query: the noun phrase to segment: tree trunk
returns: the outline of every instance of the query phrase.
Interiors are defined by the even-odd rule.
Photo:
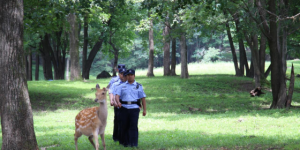
[[[115,51],[114,58],[113,71],[113,76],[117,76],[116,72],[117,68],[118,60],[118,51]]]
[[[289,92],[287,98],[286,107],[289,109],[291,105],[293,92],[294,90],[294,84],[295,80],[294,73],[294,68],[292,63],[291,75],[290,79]]]
[[[67,58],[66,61],[66,66],[67,64],[66,71],[66,80],[69,81],[69,58]]]
[[[243,37],[240,35],[238,35],[239,50],[240,52],[240,76],[244,76],[245,73],[244,72],[245,68],[247,73],[248,70],[249,72],[249,66],[247,61],[246,50],[245,50]],[[235,19],[236,29],[237,33],[240,33],[240,29],[239,24],[240,26],[239,17],[235,15],[236,16]]]
[[[109,43],[112,47],[113,49],[114,59],[113,68],[112,72],[113,70],[113,76],[116,76],[117,66],[118,62],[119,50],[111,41],[110,39]]]
[[[28,69],[27,72],[27,81],[32,81],[32,54],[30,54],[28,55],[27,56]]]
[[[163,61],[164,67],[164,76],[169,76],[170,74],[170,40],[169,36],[170,32],[169,23],[167,20],[165,23],[164,31],[163,29],[163,34],[164,48],[163,46],[164,52],[164,57]]]
[[[261,86],[261,76],[259,61],[258,44],[258,38],[256,34],[252,33],[251,33],[249,37],[247,36],[245,36],[247,40],[248,44],[249,45],[251,50],[252,58],[254,73],[255,84],[255,88]]]
[[[78,27],[77,18],[75,14],[76,13],[70,13],[69,16],[70,30],[69,35],[70,45],[69,43],[70,49],[70,53],[69,51],[70,57],[70,80],[76,80],[81,79],[81,76],[79,60],[79,44],[78,31]]]
[[[264,74],[265,70],[265,59],[266,43],[266,37],[262,34],[261,34],[260,38],[260,42],[259,57],[259,63],[260,67],[261,79],[262,83],[261,81],[262,84],[265,82],[266,78]]]
[[[95,44],[90,52],[87,60],[85,64],[85,72],[81,73],[83,74],[83,78],[88,79],[89,79],[89,75],[90,69],[92,65],[94,59],[96,55],[102,46],[103,42],[103,39],[99,39],[97,43]],[[104,34],[102,32],[100,37]]]
[[[264,74],[264,76],[266,79],[271,71],[271,63]]]
[[[226,27],[228,38],[230,45],[233,58],[233,60],[236,74],[235,72],[236,77],[237,76],[241,76],[239,67],[238,66],[237,58],[234,45],[233,43],[233,39],[232,38],[230,29],[229,24],[227,21],[226,26]]]
[[[51,57],[49,51],[48,52],[49,48],[48,39],[48,37],[46,33],[43,38],[41,40],[41,45],[39,49],[39,50],[41,53],[43,60],[43,67],[44,79],[47,80],[53,80],[53,74],[52,70]]]
[[[171,76],[176,76],[176,38],[173,38],[172,41],[172,52],[171,57],[172,55],[171,59],[172,57],[171,62]]]
[[[52,64],[54,68],[55,76],[54,78],[58,80],[63,79],[64,79],[65,64],[65,60],[66,50],[67,46],[64,44],[68,41],[64,40],[64,42],[61,37],[63,32],[61,27],[61,30],[56,32],[55,33],[55,38],[52,38],[52,40],[49,39],[49,45],[51,45],[50,43],[52,43],[52,45],[53,46],[49,46],[49,50],[48,50],[50,53]],[[52,37],[50,35],[47,37]]]
[[[272,15],[270,15],[270,37],[268,40],[270,50],[271,60],[271,83],[273,100],[272,103],[271,108],[282,108],[285,106],[286,94],[286,87],[282,85],[286,84],[281,82],[284,81],[285,76],[283,77],[281,68],[280,67],[281,59],[279,54],[279,50],[277,46],[277,29],[276,16]],[[270,12],[276,12],[276,1],[274,0],[270,0],[269,3],[269,8]]]
[[[87,56],[88,44],[88,15],[85,15],[84,18],[84,42],[82,56],[82,78],[86,79],[84,75],[85,75],[84,72],[86,72],[86,67],[85,69],[86,65]]]
[[[28,69],[27,74],[28,72],[27,77],[27,81],[32,81],[32,54],[30,51],[28,55],[27,55]]]
[[[288,95],[287,97],[286,84],[286,45],[287,35],[286,30],[289,26],[288,22],[286,23],[278,22],[276,21],[281,20],[276,17],[279,16],[287,16],[288,8],[290,7],[288,1],[279,2],[275,0],[269,0],[267,4],[263,3],[266,1],[256,0],[256,4],[258,7],[260,18],[261,23],[259,23],[261,26],[261,30],[267,38],[270,51],[271,61],[271,83],[273,100],[270,108],[282,108],[286,107],[287,101]],[[265,17],[267,13],[263,8],[267,8],[269,13],[268,21]]]
[[[181,50],[181,78],[189,78],[188,70],[187,59],[187,51],[186,40],[185,33],[182,33],[181,36],[180,40]]]
[[[153,21],[154,20],[150,19],[150,23],[149,36],[149,53],[148,68],[147,77],[153,77],[154,75],[153,71],[154,63],[154,47],[153,32]],[[150,18],[150,15],[149,16]]]
[[[36,60],[35,64],[36,62],[35,69],[35,80],[38,81],[39,79],[39,63],[40,63],[39,59],[39,55],[40,54],[36,53]]]
[[[1,16],[0,19],[0,70],[0,95],[1,99],[0,102],[2,138],[2,150],[39,150],[37,143],[34,128],[32,111],[29,96],[26,78],[25,61],[25,55],[23,47],[23,0],[2,0],[0,3],[1,8],[0,11]]]

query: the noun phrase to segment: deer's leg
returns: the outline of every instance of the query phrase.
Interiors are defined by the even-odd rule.
[[[93,135],[89,136],[88,138],[90,142],[94,147],[95,148],[96,148],[94,143],[93,140]]]
[[[75,131],[74,137],[76,150],[78,150],[77,143],[78,138],[83,134],[80,132]]]
[[[97,131],[93,133],[93,136],[95,144],[95,149],[98,150],[99,146],[98,138],[98,134]]]
[[[102,142],[102,144],[104,148],[104,150],[106,150],[105,140],[104,137],[104,133],[100,134]]]

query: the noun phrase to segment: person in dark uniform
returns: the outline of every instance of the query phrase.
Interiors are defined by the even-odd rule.
[[[113,135],[112,137],[115,142],[119,140],[118,135],[119,134],[118,131],[118,123],[119,125],[118,120],[118,110],[116,110],[116,104],[114,104],[115,102],[113,92],[114,88],[113,84],[118,82],[122,82],[121,81],[120,77],[121,78],[123,77],[123,73],[127,70],[125,68],[125,65],[123,64],[119,64],[117,69],[116,70],[118,73],[118,76],[112,78],[107,86],[108,89],[109,87],[109,93],[110,105],[113,106],[114,106],[114,130]],[[119,72],[121,70],[123,71],[122,72],[122,73]],[[122,70],[123,69],[125,69],[125,70]]]
[[[119,134],[118,130],[119,132],[119,126],[118,128],[119,122],[119,109],[116,104],[115,97],[115,91],[116,91],[115,89],[120,85],[126,82],[127,80],[125,76],[123,75],[126,71],[126,69],[124,68],[120,68],[119,71],[119,76],[120,80],[116,81],[118,82],[113,83],[110,89],[110,93],[111,92],[113,96],[112,100],[114,105],[114,121],[113,136],[112,136],[114,141],[116,142],[119,141]]]
[[[118,81],[120,81],[120,79],[119,75],[117,76],[116,76],[112,78],[107,86],[108,89],[109,87],[109,97],[111,106],[113,106],[113,95],[111,89],[112,84]],[[126,69],[124,64],[118,64],[118,68],[115,70],[118,72],[120,71],[118,70],[122,68]]]
[[[117,106],[120,107],[120,111],[119,115],[120,121],[120,127],[119,125],[120,132],[119,143],[126,147],[130,146],[131,147],[137,147],[138,145],[138,121],[139,117],[140,107],[138,104],[138,99],[142,99],[143,112],[143,116],[146,116],[146,99],[145,101],[146,94],[144,93],[142,85],[135,81],[135,70],[131,69],[130,69],[125,72],[125,75],[127,79],[127,81],[126,82],[117,87],[115,94],[116,94],[116,98]]]

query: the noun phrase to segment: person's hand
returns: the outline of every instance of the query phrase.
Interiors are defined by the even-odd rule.
[[[120,109],[122,105],[119,101],[117,105]]]
[[[110,103],[111,106],[114,106],[114,101],[111,100]]]
[[[146,116],[146,110],[143,111],[143,116]]]

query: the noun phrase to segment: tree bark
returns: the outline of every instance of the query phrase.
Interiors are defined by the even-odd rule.
[[[81,79],[81,76],[79,60],[79,44],[78,31],[78,27],[77,18],[74,12],[69,14],[70,30],[69,35],[70,45],[69,43],[70,49],[70,80],[76,80]]]
[[[185,33],[181,33],[180,43],[181,47],[181,78],[189,78],[188,70],[187,59],[187,51],[186,40]]]
[[[84,42],[82,56],[82,78],[86,79],[85,76],[84,72],[86,72],[86,67],[85,69],[86,65],[87,58],[88,42],[88,15],[85,15],[84,18]],[[88,77],[87,79],[89,79]]]
[[[89,79],[89,74],[91,66],[96,55],[102,46],[103,42],[103,39],[99,39],[93,47],[89,54],[88,58],[85,64],[85,72],[83,72],[83,78],[88,79]],[[102,32],[101,36],[103,34]]]
[[[62,35],[62,27],[61,30],[56,32],[55,33],[55,38],[51,38],[53,39],[51,41],[49,37],[49,45],[52,43],[52,46],[49,46],[49,52],[50,52],[52,64],[53,64],[54,68],[55,75],[54,78],[58,80],[60,79],[64,79],[65,69],[65,65],[66,47],[67,49],[66,42],[67,42],[65,39],[61,39]],[[63,42],[64,40],[65,42]],[[50,35],[49,36],[50,38]]]
[[[247,69],[245,70],[249,69],[249,66],[248,66],[246,53],[243,40],[242,36],[240,35],[237,35],[238,39],[239,46],[240,56],[240,76],[244,76],[244,69]],[[240,26],[239,28],[240,23],[239,18],[237,15],[234,15],[236,27],[236,32],[239,34],[240,32]]]
[[[172,41],[172,47],[171,62],[171,76],[176,76],[176,38],[173,38]]]
[[[50,48],[48,47],[50,46],[48,40],[49,42],[48,37],[48,36],[46,33],[43,38],[41,40],[41,45],[39,49],[39,50],[42,56],[43,60],[43,67],[44,79],[47,80],[53,80],[53,74],[52,70],[51,57],[49,51]]]
[[[153,77],[154,75],[153,71],[154,63],[154,47],[153,32],[153,21],[154,20],[150,19],[150,23],[149,36],[149,55],[148,66],[147,77]],[[150,18],[150,15],[149,16]]]
[[[38,150],[38,147],[34,130],[32,111],[28,92],[28,88],[26,79],[25,60],[25,55],[23,47],[23,0],[2,0],[0,3],[1,8],[0,11],[1,16],[0,19],[0,70],[0,95],[1,99],[0,102],[2,138],[2,150]]]
[[[113,51],[115,51],[114,58],[113,71],[113,76],[117,76],[116,71],[117,71],[118,57],[119,52],[115,50]]]
[[[256,34],[252,33],[251,33],[249,37],[247,36],[245,36],[249,46],[250,46],[252,57],[253,67],[254,71],[255,87],[256,89],[256,87],[260,87],[261,85],[261,74],[259,66],[259,59],[258,42],[258,38]]]
[[[265,59],[266,43],[266,37],[261,33],[260,37],[260,41],[259,56],[259,61],[260,69],[261,77],[261,81],[263,81],[263,83],[266,79],[265,74],[264,76],[265,68]]]
[[[271,60],[272,65],[271,66],[271,82],[273,101],[271,107],[272,108],[282,108],[285,106],[286,94],[286,87],[281,86],[286,83],[282,83],[283,79],[281,78],[283,78],[280,66],[281,61],[278,48],[277,45],[277,29],[276,16],[272,15],[270,15],[270,36],[268,40],[270,50]],[[276,12],[276,1],[274,0],[270,0],[269,3],[269,11],[272,12]]]
[[[165,23],[164,31],[163,29],[163,34],[164,48],[163,46],[164,52],[164,57],[163,61],[164,67],[164,76],[169,76],[170,74],[170,40],[169,36],[170,32],[169,23],[167,20]]]
[[[292,63],[291,75],[290,79],[289,92],[287,98],[286,107],[289,109],[291,105],[293,92],[294,90],[294,84],[295,80],[294,73],[294,67]]]
[[[235,75],[237,76],[241,76],[240,71],[237,60],[237,58],[234,45],[233,43],[233,39],[232,38],[230,29],[229,24],[230,23],[226,22],[226,29],[228,38],[230,45],[233,58],[233,61],[235,69]]]
[[[119,50],[111,41],[110,39],[109,43],[112,47],[113,49],[114,59],[113,68],[112,72],[113,70],[113,76],[116,76],[117,66],[118,62]]]
[[[26,77],[27,81],[32,81],[32,54],[30,50],[29,50],[27,55],[25,55],[26,67]]]
[[[264,74],[264,75],[266,79],[271,71],[271,63]]]
[[[35,69],[35,80],[38,81],[39,79],[39,63],[40,63],[39,59],[39,55],[40,54],[36,53],[36,60],[35,64],[36,62]]]

